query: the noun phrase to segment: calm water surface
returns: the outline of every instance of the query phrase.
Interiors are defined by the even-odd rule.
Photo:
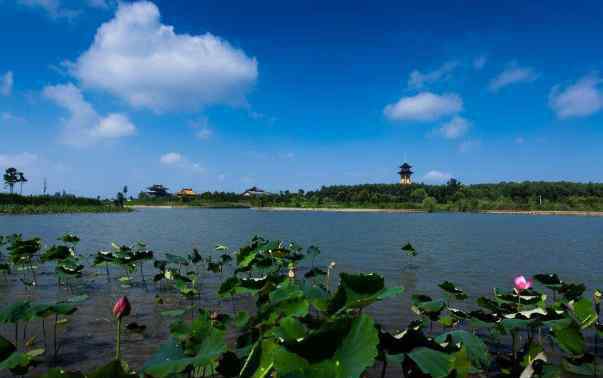
[[[267,238],[295,241],[305,246],[313,244],[321,248],[320,264],[336,261],[338,271],[375,272],[383,275],[390,286],[403,284],[408,291],[403,297],[373,307],[371,311],[386,327],[392,329],[404,327],[410,317],[408,299],[411,293],[419,292],[438,295],[437,284],[449,279],[473,296],[486,294],[491,287],[511,287],[513,277],[518,274],[532,275],[543,272],[557,272],[564,280],[584,282],[589,288],[603,287],[603,218],[594,217],[500,215],[477,214],[367,213],[293,212],[210,209],[144,209],[132,213],[18,216],[0,216],[0,234],[22,233],[26,236],[40,236],[48,245],[65,232],[75,233],[82,238],[79,248],[80,254],[92,254],[98,250],[110,248],[110,243],[127,244],[142,240],[158,253],[188,254],[193,246],[210,253],[216,243],[223,243],[235,249],[257,234]],[[67,352],[70,344],[74,355],[64,361],[80,367],[82,344],[99,351],[96,355],[107,360],[111,355],[112,332],[109,320],[110,303],[120,292],[120,287],[113,287],[107,295],[99,296],[94,302],[99,308],[77,322],[96,327],[95,334],[88,332],[89,340],[83,341],[75,326],[66,331]],[[134,314],[135,318],[152,326],[145,336],[133,336],[127,340],[134,366],[141,363],[167,335],[163,324],[153,308],[153,295],[140,295],[136,300],[152,314]],[[414,258],[406,257],[399,248],[407,242],[413,243],[419,254]],[[9,302],[15,289],[0,286],[3,302]],[[106,317],[99,315],[100,308],[108,308]]]

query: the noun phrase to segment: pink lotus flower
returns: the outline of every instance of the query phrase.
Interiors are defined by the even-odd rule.
[[[129,315],[131,310],[131,306],[126,296],[123,296],[118,299],[113,308],[113,316],[118,319],[120,319],[125,316]]]
[[[532,286],[532,279],[526,279],[526,277],[522,275],[521,275],[514,278],[514,283],[515,289],[519,292],[528,289]]]

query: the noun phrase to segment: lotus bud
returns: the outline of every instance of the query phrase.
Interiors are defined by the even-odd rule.
[[[126,296],[123,296],[118,299],[113,308],[113,316],[118,319],[120,319],[125,316],[129,315],[131,311],[131,306]]]
[[[531,288],[532,284],[532,279],[526,279],[526,277],[522,275],[515,277],[514,282],[515,290],[518,292]]]
[[[335,261],[332,261],[329,265],[329,269],[334,269],[336,265]]]

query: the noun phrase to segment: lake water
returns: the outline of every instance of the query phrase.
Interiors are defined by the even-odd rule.
[[[92,254],[101,249],[110,249],[110,243],[127,244],[143,240],[155,251],[186,255],[193,246],[210,253],[216,243],[222,243],[236,249],[256,234],[267,238],[295,241],[305,246],[313,244],[321,248],[320,264],[336,261],[338,271],[359,272],[376,272],[383,275],[390,286],[404,285],[408,291],[403,297],[373,307],[370,312],[389,329],[404,327],[410,316],[408,302],[411,293],[419,292],[438,295],[437,284],[448,279],[475,297],[486,294],[491,287],[511,287],[513,277],[519,274],[530,275],[547,272],[557,272],[563,280],[584,282],[590,289],[603,286],[603,217],[543,216],[444,213],[354,213],[204,209],[142,209],[132,213],[16,216],[0,216],[0,234],[22,233],[26,236],[40,236],[48,245],[65,232],[75,233],[82,238],[79,248],[80,254]],[[103,340],[95,347],[108,349],[103,355],[110,356],[112,332],[109,324],[103,332],[99,323],[94,323],[100,328],[94,336]],[[165,331],[144,335],[144,340],[153,342],[142,354],[150,353],[157,347],[154,342],[166,337]],[[107,306],[107,320],[112,299],[123,291],[118,287],[113,287],[108,298],[95,300],[96,306]],[[419,254],[413,258],[406,256],[400,249],[407,242],[413,243]],[[137,321],[151,322],[157,330],[162,326],[156,318],[141,314]],[[92,313],[80,323],[98,321],[99,313]],[[12,289],[0,287],[0,293],[5,294]],[[152,295],[144,304],[152,307]],[[77,340],[71,340],[74,349],[79,348]],[[141,359],[141,354],[132,354],[131,359]],[[4,302],[11,301],[4,294]]]

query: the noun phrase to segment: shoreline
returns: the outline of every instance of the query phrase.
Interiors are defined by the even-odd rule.
[[[427,213],[427,211],[420,209],[391,209],[369,208],[301,208],[279,207],[265,207],[259,208],[253,207],[252,210],[261,211],[298,211],[321,212],[342,212],[389,213]],[[475,212],[468,211],[464,213],[473,214],[491,214],[498,215],[502,214],[517,215],[545,216],[580,216],[603,217],[603,211],[580,211],[534,210],[484,210]],[[436,211],[433,213],[462,213],[457,211]]]
[[[318,208],[314,207],[310,208],[284,207],[222,207],[223,209],[248,209],[256,211],[291,212],[323,212],[362,213],[427,213],[427,211],[420,209],[398,209],[376,208]],[[566,211],[552,210],[483,210],[481,211],[468,211],[463,213],[473,214],[513,215],[550,216],[574,216],[603,217],[603,211],[582,211],[570,210]],[[126,207],[134,209],[142,209],[146,208],[157,209],[194,208],[205,209],[220,209],[220,207],[208,207],[181,205],[126,205]],[[457,211],[434,211],[434,213],[462,213]]]

